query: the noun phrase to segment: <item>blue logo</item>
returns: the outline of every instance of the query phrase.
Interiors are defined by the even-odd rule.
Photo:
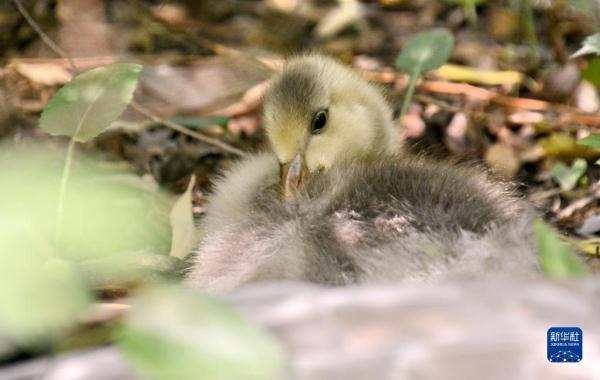
[[[582,330],[577,327],[551,327],[547,333],[547,358],[550,362],[557,363],[567,363],[580,362],[582,359],[582,349],[583,337]]]

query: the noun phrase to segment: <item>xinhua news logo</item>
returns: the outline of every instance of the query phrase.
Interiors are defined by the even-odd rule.
[[[577,327],[551,327],[547,333],[547,359],[553,363],[569,363],[580,362],[582,359],[583,334],[581,329]]]

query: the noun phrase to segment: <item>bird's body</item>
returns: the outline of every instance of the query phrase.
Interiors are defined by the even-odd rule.
[[[195,263],[187,278],[191,284],[213,291],[225,291],[249,282],[271,280],[300,280],[332,285],[363,283],[404,282],[427,283],[454,276],[477,276],[483,273],[535,273],[538,267],[531,229],[534,214],[526,204],[515,196],[507,184],[491,180],[480,168],[455,165],[412,156],[395,147],[390,112],[378,92],[348,69],[326,58],[311,56],[295,59],[273,84],[265,100],[265,123],[274,151],[253,155],[243,160],[217,183],[203,223],[203,239],[196,252]],[[325,90],[319,87],[319,79],[326,74]],[[335,98],[350,92],[342,101]],[[294,168],[295,163],[302,166],[302,170]],[[315,124],[320,127],[315,134]]]

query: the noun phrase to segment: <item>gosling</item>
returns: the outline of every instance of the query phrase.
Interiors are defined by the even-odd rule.
[[[403,152],[397,141],[391,110],[381,91],[344,65],[321,55],[307,55],[291,59],[281,74],[274,78],[264,98],[263,123],[273,150],[246,157],[217,181],[202,224],[203,239],[195,250],[192,268],[187,275],[187,282],[206,291],[224,292],[251,282],[284,280],[312,282],[334,286],[353,284],[397,282],[412,283],[431,283],[450,278],[469,278],[493,274],[534,275],[540,271],[531,227],[535,214],[529,206],[515,195],[509,184],[492,180],[481,168],[434,161]]]

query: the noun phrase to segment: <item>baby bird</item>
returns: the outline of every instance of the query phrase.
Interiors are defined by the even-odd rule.
[[[187,282],[208,291],[223,292],[250,282],[280,280],[307,281],[335,286],[351,284],[396,282],[429,283],[452,277],[470,277],[498,273],[531,275],[539,272],[531,226],[535,214],[527,204],[515,196],[508,184],[492,181],[482,169],[429,160],[403,152],[396,140],[391,110],[380,90],[362,79],[356,72],[332,59],[318,55],[307,55],[291,59],[281,74],[274,78],[264,99],[263,122],[273,150],[244,158],[217,182],[202,225],[203,239],[195,251],[193,266],[187,275]]]

